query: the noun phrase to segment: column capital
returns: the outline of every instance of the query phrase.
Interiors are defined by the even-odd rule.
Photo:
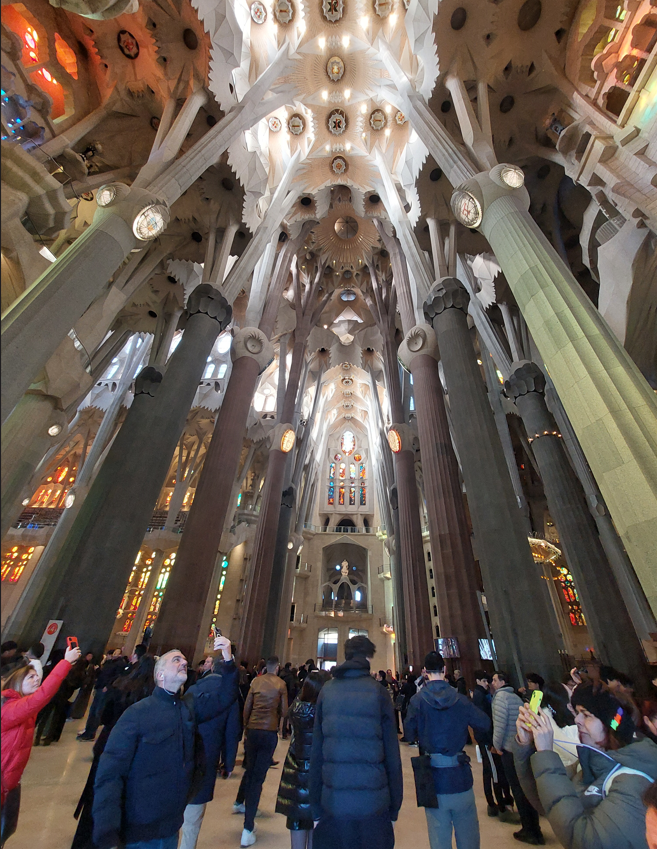
[[[504,386],[506,394],[515,401],[518,397],[526,395],[533,392],[544,396],[546,381],[545,377],[542,371],[535,363],[528,361],[524,361],[519,364],[513,364],[517,366],[505,382]]]
[[[431,357],[437,361],[439,358],[439,351],[436,336],[430,324],[417,324],[407,333],[398,350],[398,357],[404,367],[410,371],[413,360],[419,356],[426,355]]]
[[[189,296],[186,307],[187,318],[197,314],[204,314],[216,320],[219,324],[222,332],[230,323],[232,319],[232,307],[218,289],[207,283],[202,283],[193,290]]]
[[[241,329],[235,334],[231,348],[231,358],[233,362],[243,357],[249,357],[257,362],[260,375],[274,359],[274,348],[264,332],[255,327],[246,327]]]
[[[162,372],[158,369],[152,366],[147,366],[138,374],[135,380],[135,398],[139,395],[146,394],[154,397],[157,390],[162,382],[163,376]]]
[[[452,277],[442,278],[429,295],[423,306],[424,314],[428,323],[432,324],[435,317],[448,309],[459,309],[467,315],[470,296],[459,280]]]

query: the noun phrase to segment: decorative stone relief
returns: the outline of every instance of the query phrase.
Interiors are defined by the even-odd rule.
[[[255,2],[251,5],[250,10],[251,17],[253,21],[257,24],[261,25],[266,21],[267,17],[267,12],[266,8],[263,3],[259,0],[255,0]]]
[[[87,18],[99,20],[107,20],[115,18],[123,14],[136,14],[139,10],[139,0],[50,0],[50,5],[81,16]]]
[[[274,350],[273,346],[263,332],[257,328],[253,327],[247,327],[239,330],[234,337],[231,349],[231,358],[233,362],[242,357],[250,357],[258,362],[259,370],[261,374],[274,359]]]
[[[427,355],[437,360],[439,359],[439,353],[437,341],[435,333],[430,324],[421,324],[413,327],[408,333],[398,349],[398,358],[406,369],[410,371],[410,367],[413,360],[416,356]]]
[[[282,123],[280,119],[276,116],[271,116],[273,117],[269,118],[268,124],[270,131],[277,133],[282,129]]]
[[[290,132],[294,135],[300,135],[304,132],[305,126],[305,121],[303,117],[297,113],[294,113],[290,118],[288,122],[288,128]]]
[[[380,109],[375,109],[371,114],[369,120],[370,125],[373,130],[378,131],[382,130],[386,125],[387,121],[387,117],[384,111]]]
[[[322,14],[327,21],[334,23],[340,20],[344,13],[344,0],[322,0]]]
[[[332,134],[338,136],[343,134],[347,128],[348,124],[346,113],[340,109],[335,109],[329,113],[327,121],[327,127]]]
[[[333,82],[338,82],[344,76],[345,68],[343,60],[337,56],[333,56],[328,61],[326,70],[329,77]]]
[[[374,11],[379,17],[383,19],[387,18],[390,14],[392,10],[393,6],[393,0],[374,0]]]
[[[398,111],[395,116],[396,123],[401,126],[402,126],[407,123],[407,119],[405,115],[400,111]]]
[[[333,171],[336,175],[340,175],[345,174],[348,168],[348,165],[345,159],[341,156],[337,156],[332,160],[331,167]]]
[[[278,23],[285,26],[293,20],[295,13],[295,8],[291,0],[275,0],[273,8],[274,15]]]
[[[122,28],[117,34],[117,43],[120,50],[125,57],[132,60],[136,59],[139,55],[140,51],[139,43],[133,34]]]

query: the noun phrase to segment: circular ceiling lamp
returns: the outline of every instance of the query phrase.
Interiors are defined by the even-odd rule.
[[[345,216],[337,219],[334,226],[335,231],[339,238],[346,240],[354,238],[357,235],[359,228],[358,222],[351,216]],[[349,299],[343,298],[345,300]]]
[[[521,188],[524,184],[524,173],[521,168],[513,165],[507,165],[501,169],[500,176],[501,180],[510,188]]]
[[[392,427],[388,432],[387,437],[388,443],[391,450],[394,454],[400,453],[402,449],[402,439],[400,434],[398,430]]]
[[[257,24],[261,25],[267,20],[267,10],[263,3],[258,0],[254,0],[254,3],[251,5],[250,12],[252,20]]]
[[[284,453],[289,453],[293,447],[295,442],[295,433],[291,428],[287,428],[282,435],[280,445],[280,450]]]
[[[117,198],[117,188],[113,185],[108,185],[100,187],[96,194],[96,201],[97,205],[104,208],[110,205]]]
[[[168,221],[169,214],[167,209],[164,205],[158,204],[150,204],[140,211],[135,218],[133,225],[133,232],[136,237],[142,241],[150,241],[158,237],[164,230]]]
[[[342,59],[337,56],[333,56],[327,61],[326,71],[328,76],[331,81],[336,82],[340,81],[344,75],[345,71],[345,65]]]
[[[61,433],[62,429],[62,424],[52,424],[47,430],[48,435],[52,437],[56,437]]]
[[[470,192],[460,189],[454,192],[451,199],[451,208],[458,221],[469,228],[477,228],[481,223],[483,216],[482,208],[479,202]]]
[[[327,127],[332,134],[336,136],[342,135],[346,130],[348,125],[347,116],[345,112],[341,109],[334,109],[329,114],[327,120]]]
[[[379,131],[385,128],[387,121],[387,117],[384,111],[380,109],[375,109],[371,114],[369,120],[370,125],[373,130]]]
[[[295,113],[288,119],[288,129],[292,134],[297,136],[303,134],[305,127],[305,121],[303,117],[297,113]]]

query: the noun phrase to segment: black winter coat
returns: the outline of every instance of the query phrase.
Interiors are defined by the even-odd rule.
[[[492,713],[491,698],[487,690],[477,684],[473,690],[472,703],[487,715],[491,721],[491,730],[492,728]],[[479,730],[473,733],[477,743],[485,745],[492,746],[492,730],[485,732]]]
[[[151,696],[129,707],[121,716],[111,733],[99,763],[94,788],[93,818],[94,822],[94,841],[99,849],[110,849],[119,845],[166,838],[176,834],[182,826],[185,808],[191,798],[195,769],[199,765],[196,741],[196,725],[213,718],[226,707],[215,699],[205,699],[198,702],[188,694],[183,699],[158,687]]]
[[[309,797],[309,774],[316,704],[297,700],[291,706],[287,715],[292,727],[292,735],[280,782],[275,812],[286,815],[290,819],[300,821],[312,821]]]
[[[221,674],[207,674],[187,691],[194,697],[195,711],[202,715],[207,712],[205,705],[213,702],[223,707],[220,713],[208,720],[199,724],[198,729],[203,744],[205,770],[194,797],[190,800],[190,804],[203,804],[212,800],[216,778],[218,762],[224,743],[233,742],[226,739],[228,719],[231,706],[238,701],[238,672],[233,661],[223,664]]]
[[[344,819],[361,819],[385,814],[395,821],[402,803],[403,785],[400,753],[393,707],[386,690],[370,676],[370,666],[366,658],[357,657],[333,669],[333,680],[326,683],[319,694],[316,711],[310,769],[310,799],[314,820],[323,814]]]

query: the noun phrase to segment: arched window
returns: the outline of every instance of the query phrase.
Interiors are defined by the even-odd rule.
[[[217,376],[219,379],[224,378],[226,374],[228,366],[226,363],[222,363],[219,367],[219,368]]]
[[[341,440],[341,448],[344,454],[348,456],[354,452],[356,446],[355,435],[350,431],[348,430],[343,433]]]
[[[215,366],[209,359],[207,364],[203,375],[204,379],[208,379],[213,377]]]
[[[350,481],[353,482],[356,480],[356,467],[355,463],[350,463],[349,466],[349,473]]]
[[[266,396],[264,408],[264,412],[273,412],[276,407],[276,398],[273,394]]]

